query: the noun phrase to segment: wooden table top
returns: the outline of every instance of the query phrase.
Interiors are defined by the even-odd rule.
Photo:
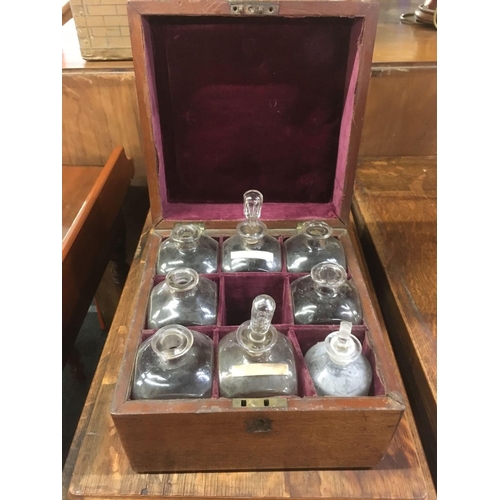
[[[63,498],[108,499],[120,497],[141,499],[146,498],[261,498],[274,499],[278,498],[385,499],[435,499],[436,495],[415,426],[411,411],[408,406],[396,432],[387,454],[377,467],[369,470],[328,470],[244,472],[217,473],[138,474],[131,470],[110,414],[110,406],[128,330],[138,296],[138,284],[145,269],[145,261],[142,254],[149,231],[151,220],[148,216],[113,324],[110,330],[63,472]],[[354,247],[366,278],[367,273],[355,238]]]
[[[114,225],[134,173],[133,162],[127,158],[122,147],[118,146],[112,151],[105,165],[101,167],[91,166],[62,166],[62,327],[63,367],[70,352],[112,253],[115,230]]]
[[[378,26],[373,58],[373,65],[386,65],[395,63],[416,64],[435,64],[437,60],[437,32],[433,27],[408,25],[400,22],[399,18],[401,14],[413,12],[422,2],[418,0],[410,0],[406,3],[399,0],[379,0],[380,10]],[[74,21],[72,20],[63,26],[62,70],[88,70],[93,71],[112,70],[133,71],[133,61],[85,61],[81,56]]]
[[[68,166],[62,165],[62,235],[63,247],[65,244],[65,238],[72,225],[77,223],[77,217],[82,215],[82,208],[87,199],[88,199],[97,179],[103,170],[103,166]]]
[[[361,162],[356,173],[353,210],[365,254],[387,327],[406,387],[416,413],[417,408],[427,420],[426,439],[433,435],[435,449],[437,401],[437,244],[436,227],[437,215],[436,182],[437,170],[435,157],[411,158],[367,159]]]

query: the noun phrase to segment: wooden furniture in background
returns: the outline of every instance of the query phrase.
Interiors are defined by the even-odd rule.
[[[62,6],[62,25],[66,24],[69,20],[73,18],[72,14],[69,1]]]
[[[63,306],[62,323],[62,362],[64,366],[91,303],[108,262],[112,258],[118,261],[118,272],[123,278],[126,255],[123,246],[121,255],[117,254],[116,244],[117,238],[123,238],[123,224],[120,228],[119,212],[134,173],[133,162],[126,157],[122,147],[116,147],[103,167],[89,166],[62,166],[62,302]]]
[[[160,498],[222,498],[233,499],[246,498],[343,499],[435,499],[436,495],[411,412],[408,406],[396,432],[388,452],[376,468],[364,470],[328,470],[155,474],[140,474],[132,472],[109,412],[127,335],[139,293],[139,284],[146,270],[144,251],[151,227],[151,217],[148,216],[111,329],[108,336],[63,472],[63,498],[76,499],[96,499],[125,498],[129,499]],[[355,252],[372,295],[373,291],[359,246],[354,226],[351,220],[350,228]],[[381,320],[380,311],[376,303],[374,313]],[[324,432],[335,432],[334,428]]]
[[[394,350],[416,420],[432,474],[436,481],[437,425],[437,248],[436,223],[437,218],[436,187],[436,157],[421,158],[379,158],[363,161],[357,169],[353,210],[363,248]]]
[[[434,155],[437,148],[436,127],[437,34],[433,27],[401,25],[399,18],[401,13],[418,7],[418,1],[411,0],[410,5],[400,6],[399,0],[381,0],[379,18],[372,65],[372,76],[369,87],[360,152],[360,156],[395,156]],[[137,99],[132,61],[111,61],[89,62],[82,59],[74,21],[70,21],[63,28],[62,83],[63,133],[63,163],[70,165],[90,165],[103,164],[106,160],[110,143],[122,144],[136,166],[136,172],[133,184],[146,186],[145,160],[141,145]]]

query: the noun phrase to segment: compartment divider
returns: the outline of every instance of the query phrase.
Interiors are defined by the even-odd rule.
[[[218,258],[217,269],[217,273],[222,273],[222,269],[223,249],[223,244],[224,238],[222,235],[218,237]]]
[[[216,327],[213,331],[213,339],[214,359],[212,381],[212,392],[211,399],[219,399],[219,393],[218,370],[218,353],[219,333],[219,329]]]
[[[289,328],[287,332],[287,335],[291,342],[294,348],[295,354],[299,391],[299,397],[313,397],[318,396],[316,391],[310,374],[305,362],[304,356],[294,331],[293,329]]]
[[[284,286],[283,305],[283,323],[293,325],[294,323],[294,318],[293,305],[291,293],[290,284],[289,273],[286,273],[285,278]]]
[[[281,235],[277,237],[280,245],[281,257],[281,261],[282,265],[281,270],[282,274],[287,272],[286,255],[284,244],[283,236]]]
[[[220,272],[219,277],[218,303],[216,325],[221,326],[226,324],[226,315],[225,298],[225,294],[224,285],[225,279],[224,277]]]

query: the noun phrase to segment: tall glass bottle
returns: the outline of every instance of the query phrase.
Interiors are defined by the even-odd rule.
[[[285,248],[287,265],[287,271],[295,273],[310,272],[313,266],[322,262],[329,262],[337,264],[341,266],[345,269],[346,265],[345,253],[342,245],[339,240],[332,236],[333,230],[326,222],[314,220],[303,223],[300,233],[293,236],[287,239],[284,244]]]
[[[348,280],[344,268],[338,265],[326,262],[318,264],[313,267],[310,274],[291,282],[291,289],[295,323],[300,324],[337,324],[344,320],[359,325],[362,321],[362,308],[358,292],[354,284]]]
[[[137,352],[132,390],[132,399],[164,399],[187,398],[206,398],[211,397],[213,369],[213,342],[209,337],[201,333],[190,330],[180,325],[169,325],[160,329],[151,337],[142,343]]]
[[[308,350],[305,356],[305,361],[319,396],[351,397],[368,395],[373,376],[371,365],[362,353],[362,347],[360,341],[351,333],[352,323],[342,321],[338,332],[330,333],[323,342],[318,343]]]
[[[181,224],[174,227],[169,238],[162,242],[159,249],[157,260],[157,274],[162,275],[175,268],[187,267],[193,269],[201,274],[215,273],[217,271],[218,251],[218,243],[212,238],[202,234],[202,230],[197,224]]]
[[[164,280],[155,286],[151,291],[148,309],[148,328],[156,329],[169,324],[178,324],[189,326],[214,325],[216,321],[217,307],[217,285],[213,281],[199,276],[197,272],[188,268],[180,268],[169,271]]]
[[[288,338],[272,326],[271,321],[276,307],[274,299],[267,295],[259,295],[254,300],[252,305],[251,320],[244,322],[237,330],[225,336],[219,343],[219,383],[221,396],[230,398],[239,397],[261,397],[297,394],[297,377],[293,346]]]
[[[237,234],[227,239],[223,245],[223,255],[222,268],[224,272],[249,272],[256,271],[279,272],[281,268],[281,250],[278,240],[267,233],[267,226],[259,220],[264,196],[259,191],[251,190],[244,193],[244,213],[247,219],[236,226]]]

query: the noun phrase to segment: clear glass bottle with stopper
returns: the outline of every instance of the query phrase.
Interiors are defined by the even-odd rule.
[[[180,324],[186,326],[214,325],[216,321],[217,309],[217,287],[216,283],[204,277],[200,277],[195,270],[187,268],[178,268],[168,272],[164,280],[155,286],[151,291],[148,308],[148,317],[147,328],[156,329],[169,324]]]
[[[287,271],[295,273],[310,272],[313,266],[322,262],[329,262],[337,264],[341,266],[345,269],[346,265],[345,253],[342,245],[339,240],[332,236],[333,230],[326,222],[314,220],[303,223],[299,233],[287,239],[284,244],[286,253]]]
[[[362,353],[362,347],[360,341],[351,333],[352,324],[346,321],[342,321],[338,332],[330,333],[323,342],[318,343],[308,350],[305,356],[305,361],[319,396],[351,397],[368,395],[373,376],[371,365]]]
[[[358,292],[354,284],[349,280],[343,267],[336,264],[326,262],[315,265],[312,269],[310,275],[297,279],[291,283],[291,289],[295,324],[337,324],[344,320],[359,325],[362,321],[362,309]]]
[[[132,390],[132,399],[166,399],[189,398],[210,398],[212,390],[213,364],[214,354],[212,340],[206,335],[188,329],[180,325],[169,325],[160,329],[151,337],[142,343],[137,352]]]
[[[293,347],[289,339],[283,334],[275,329],[271,322],[276,306],[274,299],[267,295],[259,295],[253,300],[251,315],[251,320],[244,322],[237,330],[225,336],[219,343],[219,383],[221,396],[230,398],[241,397],[259,397],[296,395],[298,390],[296,367]]]
[[[172,269],[185,267],[193,269],[201,274],[215,273],[217,270],[218,254],[218,242],[212,238],[202,234],[202,230],[197,224],[181,224],[174,227],[169,238],[162,242],[159,249],[157,260],[157,274],[164,275]]]
[[[259,191],[251,190],[244,193],[244,213],[247,219],[236,226],[237,233],[226,240],[223,245],[223,253],[222,268],[224,272],[281,272],[281,250],[278,240],[267,233],[267,226],[259,220],[263,202],[263,195]]]

